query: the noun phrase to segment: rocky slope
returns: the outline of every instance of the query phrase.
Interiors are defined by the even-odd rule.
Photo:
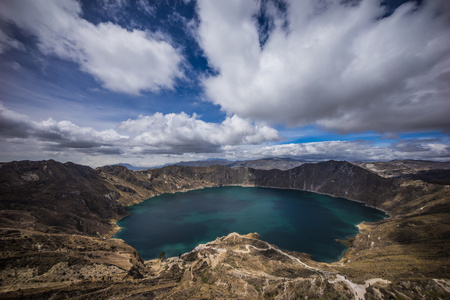
[[[3,224],[12,224],[21,223],[21,228],[34,229],[45,232],[58,233],[62,232],[71,233],[85,233],[90,235],[105,234],[111,230],[111,221],[126,215],[125,208],[116,201],[120,196],[119,192],[109,188],[102,179],[98,176],[97,172],[89,167],[68,163],[63,164],[53,161],[34,162],[30,161],[21,161],[0,165],[1,205],[2,213],[0,217]]]
[[[406,177],[426,171],[441,170],[450,170],[450,161],[442,162],[436,161],[414,160],[393,160],[391,161],[369,162],[354,162],[352,163],[361,167],[369,170],[383,177],[389,178],[396,177]]]
[[[109,298],[121,299],[162,298],[235,298],[250,299],[265,298],[296,299],[303,295],[318,298],[354,298],[353,292],[365,293],[367,299],[399,297],[444,299],[449,296],[450,210],[450,186],[433,184],[417,180],[383,178],[365,169],[349,163],[332,161],[313,164],[305,164],[289,170],[267,170],[219,166],[199,167],[170,166],[158,169],[131,171],[122,166],[108,166],[94,169],[69,163],[63,164],[53,161],[33,162],[25,161],[0,164],[0,298],[72,298],[76,299]],[[231,235],[205,245],[204,249],[162,262],[158,261],[144,262],[135,250],[122,241],[105,237],[115,231],[114,222],[127,214],[123,207],[162,193],[188,190],[223,185],[261,186],[307,190],[360,201],[388,212],[393,217],[376,223],[360,224],[361,233],[346,242],[350,248],[341,261],[331,264],[320,264],[310,260],[308,255],[284,252],[252,236]]]

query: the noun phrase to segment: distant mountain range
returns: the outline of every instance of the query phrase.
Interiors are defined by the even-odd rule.
[[[175,165],[193,167],[206,167],[216,165],[226,166],[232,168],[246,167],[250,168],[268,170],[272,169],[287,170],[298,166],[306,162],[305,160],[301,160],[289,158],[265,158],[263,159],[252,160],[236,161],[231,161],[223,159],[216,159],[196,161],[183,161],[173,164],[167,164],[162,166],[154,167],[142,167],[136,166],[126,163],[119,163],[113,165],[120,165],[125,167],[131,170],[136,171],[159,168],[171,165]]]
[[[119,163],[117,164],[113,164],[116,165],[123,166],[130,170],[137,171],[149,169],[152,167],[142,167],[136,166],[126,163]]]
[[[306,162],[303,160],[298,160],[290,158],[266,158],[262,159],[252,160],[239,161],[217,160],[193,161],[176,163],[175,165],[195,167],[205,167],[209,166],[218,165],[226,166],[232,168],[237,168],[244,167],[256,169],[268,170],[272,169],[287,170],[301,165]]]

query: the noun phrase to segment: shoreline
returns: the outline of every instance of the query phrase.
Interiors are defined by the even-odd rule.
[[[205,186],[197,188],[189,189],[185,189],[158,194],[156,194],[140,202],[124,206],[125,208],[142,203],[155,197],[167,194],[184,193],[197,190],[201,190],[210,188],[227,187],[260,188],[299,191],[318,194],[328,196],[336,199],[339,198],[350,201],[364,204],[364,206],[379,210],[388,216],[379,221],[388,219],[392,217],[388,212],[382,209],[368,205],[364,201],[346,198],[329,194],[312,191],[304,190],[293,188],[280,187],[268,186],[263,186],[243,184],[231,184],[229,185],[225,185]],[[357,234],[351,236],[345,237],[345,240],[335,241],[347,247],[347,249],[344,249],[336,261],[326,262],[317,261],[313,259],[312,260],[318,263],[334,264],[341,262],[349,248],[344,242],[361,234],[361,225],[367,221],[363,221],[358,224],[353,225],[359,230]],[[117,223],[130,215],[130,213],[119,219],[114,221],[114,228],[107,234],[106,238],[112,239],[117,233],[123,229],[123,228],[117,225]],[[303,253],[311,256],[311,254],[304,252],[300,252],[294,251],[292,252]],[[158,258],[153,259],[145,260],[146,262],[151,261]],[[183,253],[182,255],[193,252],[192,251]],[[124,240],[125,244],[127,242]]]

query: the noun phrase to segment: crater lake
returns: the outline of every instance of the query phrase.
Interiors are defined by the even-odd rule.
[[[354,201],[304,191],[253,187],[233,187],[210,188],[157,196],[127,208],[130,215],[117,223],[122,229],[114,236],[124,240],[136,249],[145,260],[156,259],[163,250],[168,258],[190,251],[199,244],[208,242],[232,232],[243,234],[257,232],[263,240],[275,245],[282,249],[310,254],[315,261],[330,262],[339,260],[347,247],[335,240],[344,240],[359,233],[356,225],[363,221],[372,222],[388,217],[384,212]]]

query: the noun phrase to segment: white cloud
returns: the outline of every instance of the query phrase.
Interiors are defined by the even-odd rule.
[[[27,1],[0,1],[0,17],[15,23],[19,27],[35,35],[39,41],[39,47],[44,53],[58,56],[78,63],[81,69],[95,77],[105,88],[113,91],[134,94],[138,94],[142,91],[151,91],[156,92],[162,89],[173,89],[175,80],[184,76],[182,70],[183,58],[177,49],[164,40],[163,36],[140,30],[127,30],[117,25],[110,23],[100,23],[95,25],[81,18],[82,11],[79,3],[72,0],[51,1],[37,0]]]
[[[264,46],[260,47],[259,32],[255,16],[260,8],[257,1],[216,1],[201,0],[198,4],[199,21],[198,38],[210,64],[218,71],[218,75],[205,78],[203,82],[209,100],[227,112],[248,118],[293,126],[314,123],[328,129],[344,133],[371,130],[381,132],[425,130],[435,129],[449,131],[450,123],[447,113],[450,109],[450,89],[448,84],[450,76],[450,20],[446,12],[450,11],[450,3],[444,0],[428,1],[416,8],[412,2],[402,5],[389,17],[379,18],[385,13],[376,1],[364,0],[353,6],[337,1],[288,1],[288,8],[285,14],[276,13],[274,8],[268,10],[274,25]]]
[[[314,142],[309,143],[276,145],[256,148],[240,152],[241,156],[246,158],[277,157],[287,157],[305,159],[310,161],[329,160],[331,159],[353,161],[359,160],[364,161],[384,161],[398,159],[409,159],[446,160],[450,159],[450,146],[442,141],[422,141],[405,141],[400,143],[387,146],[377,146],[367,142],[359,141],[336,141]]]
[[[149,116],[140,116],[136,119],[130,119],[121,123],[116,129],[97,130],[91,127],[81,127],[67,120],[57,121],[51,118],[43,121],[34,121],[29,117],[7,109],[0,103],[0,136],[5,144],[14,140],[28,140],[39,141],[42,148],[51,151],[72,150],[83,153],[93,154],[113,154],[134,155],[157,154],[210,153],[222,152],[222,147],[229,145],[254,145],[276,140],[280,138],[278,131],[269,127],[248,122],[235,116],[228,117],[220,124],[201,121],[196,115],[190,116],[184,113],[163,115],[159,113]]]
[[[265,126],[257,124],[252,124],[236,116],[228,117],[221,123],[208,123],[198,119],[197,115],[190,116],[184,113],[176,114],[173,113],[164,115],[160,112],[150,116],[140,116],[134,120],[128,120],[121,123],[117,129],[130,133],[137,134],[133,139],[135,144],[140,145],[136,152],[145,152],[149,150],[152,152],[158,151],[166,153],[195,152],[217,152],[221,146],[228,145],[259,144],[266,141],[274,141],[280,139],[279,133],[275,129]]]
[[[111,146],[123,140],[128,139],[128,136],[122,135],[111,129],[98,131],[90,127],[80,127],[67,120],[60,121],[56,121],[51,118],[40,122],[35,121],[23,114],[19,114],[4,107],[0,101],[0,137],[6,138],[33,139],[41,141],[55,149],[74,148],[84,149]]]
[[[339,141],[327,141],[325,142],[315,142],[299,144],[289,144],[264,147],[253,151],[253,153],[264,157],[268,157],[272,156],[279,157],[296,157],[313,160],[333,159],[342,160],[352,160],[364,157],[364,159],[379,159],[380,150],[383,155],[386,155],[386,152],[391,152],[391,149],[376,148],[369,144],[357,142]],[[384,159],[391,159],[389,156]]]
[[[397,143],[378,146],[368,142],[358,141],[332,141],[262,146],[264,142],[279,139],[279,132],[269,127],[250,123],[235,116],[226,118],[222,123],[208,123],[201,120],[195,115],[191,116],[183,113],[162,115],[160,112],[150,116],[142,116],[122,122],[116,129],[99,130],[89,127],[81,127],[67,120],[57,121],[51,119],[36,121],[25,115],[19,114],[4,107],[0,101],[0,161],[30,159],[34,160],[49,159],[68,160],[93,166],[126,162],[142,166],[155,166],[182,161],[221,158],[232,160],[244,160],[268,157],[291,157],[313,161],[334,159],[339,160],[377,160],[410,159],[450,160],[450,148],[448,139],[423,140],[403,140]]]
[[[128,139],[128,136],[118,134],[118,133],[111,129],[100,131],[98,131],[90,127],[80,127],[67,120],[60,121],[56,121],[50,118],[50,119],[40,122],[33,122],[35,132],[33,134],[39,137],[43,137],[51,141],[58,141],[59,139],[66,140],[75,143],[83,143],[87,142],[96,145],[103,145],[125,139]],[[78,146],[74,145],[75,149]]]

